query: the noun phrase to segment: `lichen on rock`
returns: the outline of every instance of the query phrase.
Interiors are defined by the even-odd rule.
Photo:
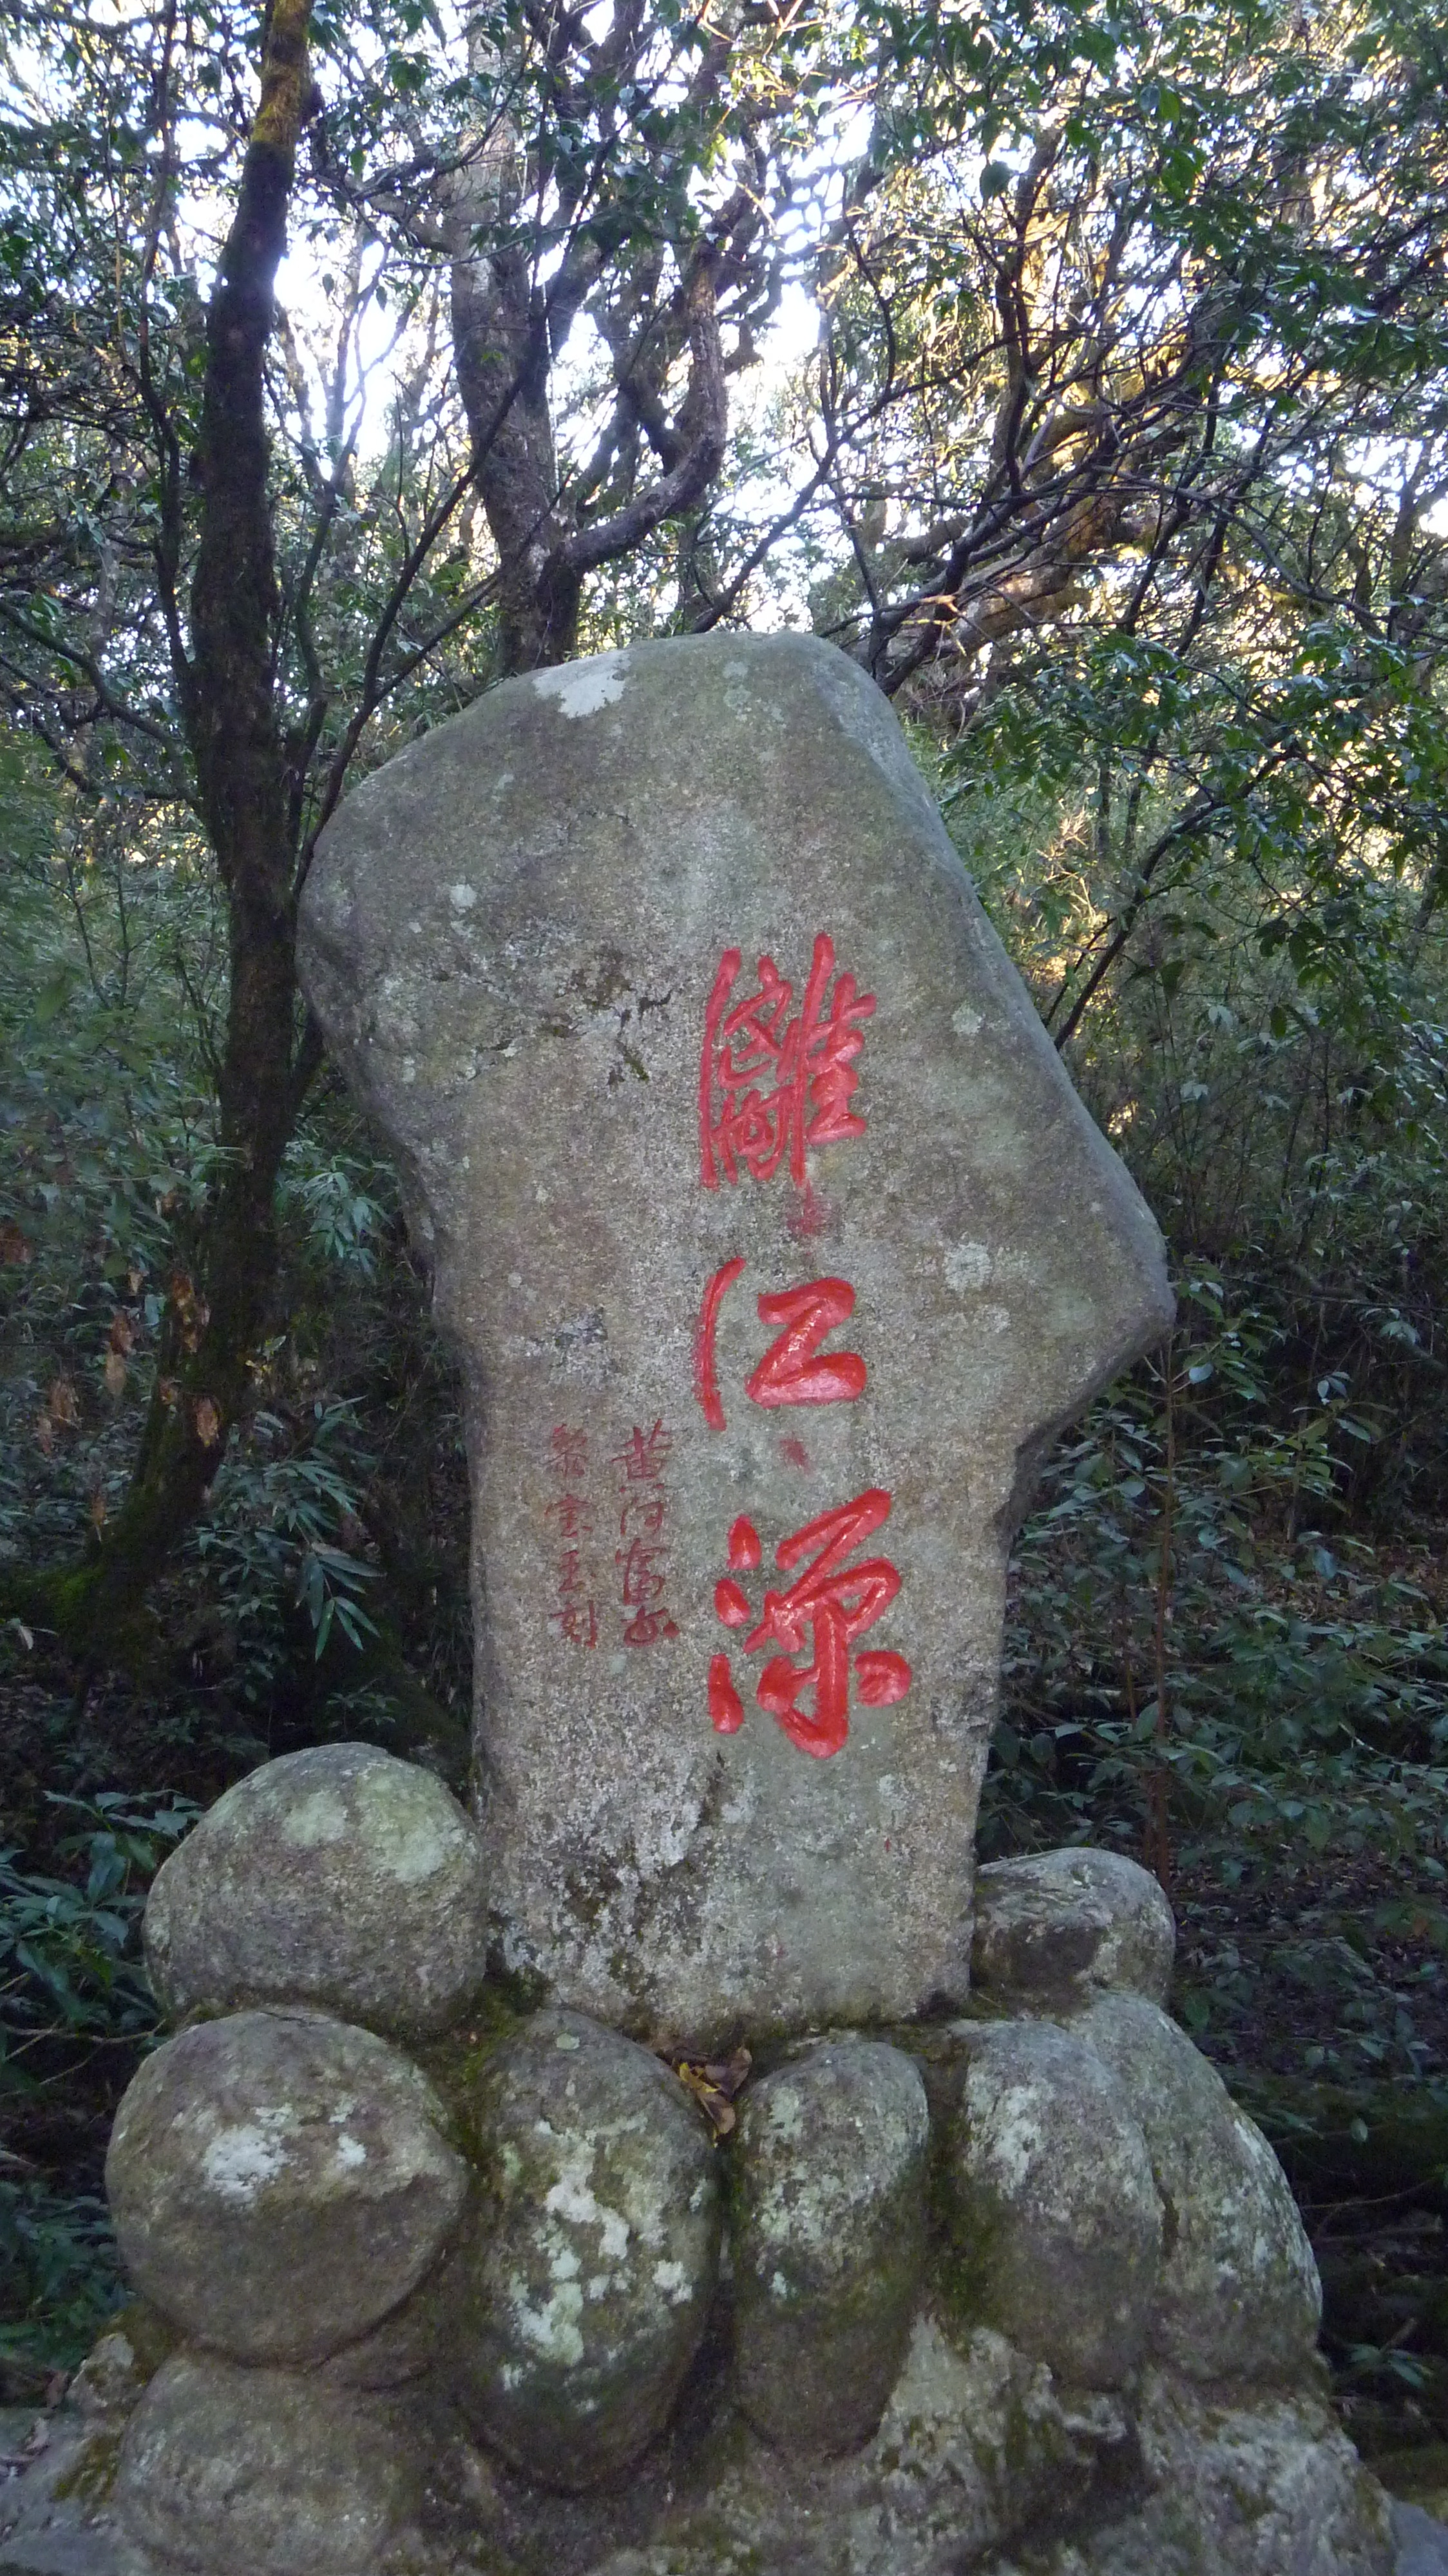
[[[369,1745],[346,1743],[311,1748],[265,1764],[229,1789],[164,1864],[152,1885],[143,1924],[148,1973],[163,2008],[172,2020],[270,2003],[312,2005],[392,2036],[419,2037],[444,2029],[460,2015],[485,1976],[487,1941],[486,1887],[479,1837],[471,1820],[436,1777]]]
[[[107,2187],[123,2259],[142,2294],[192,2340],[250,2362],[314,2363],[364,2334],[416,2288],[458,2223],[468,2188],[467,2168],[445,2137],[442,2106],[421,2072],[385,2040],[318,2015],[251,2012],[193,2026],[144,2060],[118,2111],[107,2160]]]
[[[647,2050],[578,2014],[544,2012],[489,2057],[477,2080],[473,2119],[484,2171],[477,2222],[460,2261],[462,2306],[450,2371],[468,2419],[511,2462],[545,2484],[577,2489],[615,2475],[663,2425],[703,2333],[717,2273],[721,2185],[704,2117],[667,2066]]]
[[[753,2087],[743,2102],[734,2149],[732,2251],[736,2396],[745,2416],[776,2446],[791,2453],[826,2455],[848,2449],[874,2430],[901,2365],[922,2269],[929,2120],[924,2085],[912,2060],[891,2046],[846,2036],[807,2045]]]
[[[1232,2100],[1220,2076],[1167,2014],[1140,1996],[1106,1996],[1071,2027],[1110,2069],[1146,2139],[1166,2215],[1163,2259],[1151,2326],[1151,2349],[1190,2379],[1301,2380],[1315,2346],[1321,2317],[1321,2288],[1312,2250],[1283,2171],[1262,2132]]]
[[[995,2327],[1067,2380],[1086,2386],[1119,2387],[1132,2375],[1145,2349],[1161,2263],[1163,2220],[1145,2137],[1113,2075],[1083,2041],[1048,2024],[1020,2022],[958,2026],[954,2038],[967,2063],[942,2196],[950,2247],[946,2287],[958,2318]]]

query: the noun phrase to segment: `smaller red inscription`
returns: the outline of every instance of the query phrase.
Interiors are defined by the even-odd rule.
[[[632,1614],[623,1628],[623,1644],[642,1648],[678,1636],[679,1630],[664,1601],[668,1585],[667,1491],[663,1480],[673,1437],[660,1419],[647,1431],[636,1425],[614,1460],[620,1483],[619,1535],[624,1544],[614,1552],[621,1579],[621,1599],[624,1610]]]
[[[581,1543],[594,1527],[587,1495],[588,1457],[587,1432],[561,1424],[550,1432],[547,1468],[559,1489],[545,1508],[545,1518],[559,1544],[554,1563],[554,1598],[547,1622],[562,1641],[585,1647],[597,1645],[598,1624]]]
[[[660,1419],[646,1432],[635,1425],[621,1450],[615,1454],[613,1463],[619,1467],[625,1484],[652,1484],[661,1479],[672,1450],[672,1435]]]
[[[587,1474],[587,1433],[582,1429],[573,1429],[559,1425],[550,1434],[550,1453],[553,1472],[566,1482],[583,1481]]]

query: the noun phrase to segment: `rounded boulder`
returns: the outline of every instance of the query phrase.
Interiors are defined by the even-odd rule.
[[[444,2136],[442,2106],[418,2068],[375,2034],[312,2015],[252,2012],[194,2026],[146,2058],[121,2103],[107,2155],[106,2181],[120,2249],[136,2287],[189,2338],[246,2362],[315,2363],[369,2331],[417,2286],[456,2227],[467,2193],[467,2168]]]
[[[1066,2381],[1103,2390],[1121,2386],[1145,2352],[1162,2257],[1163,2217],[1145,2136],[1112,2074],[1083,2040],[1045,2024],[1022,2022],[962,2027],[957,2037],[967,2059],[949,2171],[950,2302],[966,2321],[991,2325]]]
[[[988,1864],[976,1871],[971,1986],[987,1997],[1033,2009],[1089,2005],[1103,1991],[1128,1990],[1164,2003],[1174,1962],[1175,1924],[1170,1905],[1154,1875],[1120,1854],[1085,1848],[1065,1848]]]
[[[1220,2076],[1167,2014],[1140,1997],[1118,1995],[1104,1998],[1072,2027],[1109,2068],[1144,2133],[1167,2218],[1167,2240],[1151,2333],[1152,2346],[1163,2360],[1192,2378],[1286,2381],[1301,2377],[1314,2348],[1322,2314],[1317,2264],[1285,2176],[1263,2133],[1233,2102]]]
[[[425,2036],[444,2030],[462,2013],[486,1973],[486,1885],[478,1830],[435,1776],[366,1744],[313,1747],[266,1764],[229,1789],[159,1870],[143,1921],[147,1971],[170,2019],[273,2003],[309,2005],[396,2037]]]
[[[454,2387],[474,2428],[525,2473],[552,2487],[582,2489],[621,2472],[662,2426],[702,2337],[717,2272],[721,2190],[707,2123],[671,2070],[647,2050],[578,2014],[545,2011],[490,2057],[477,2081],[473,2110],[484,2180],[477,2219],[465,2256]]]
[[[234,2571],[234,2576],[371,2576],[410,2524],[422,2497],[415,2451],[386,2407],[291,2372],[243,2368],[208,2355],[184,2353],[167,2362],[151,2383],[124,2433],[114,2495],[126,2533],[168,2565]]]
[[[867,2440],[880,2419],[904,2358],[923,2268],[929,2116],[922,2076],[908,2056],[883,2043],[848,2039],[811,2043],[753,2086],[741,2106],[733,2154],[735,2179],[731,2244],[734,2286],[735,2390],[741,2411],[775,2448],[798,2456],[829,2456]]]

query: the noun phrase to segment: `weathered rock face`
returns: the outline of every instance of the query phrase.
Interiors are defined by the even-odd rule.
[[[576,2015],[544,2013],[492,2056],[479,2082],[474,2113],[485,2181],[473,2243],[462,2261],[465,2278],[453,2365],[454,2383],[472,2423],[511,2461],[545,2484],[581,2488],[623,2469],[663,2424],[703,2334],[718,2265],[720,2184],[706,2122],[669,2068],[635,2044]]]
[[[1147,2497],[1089,2535],[1021,2556],[995,2559],[983,2576],[1393,2576],[1396,2560],[1389,2504],[1322,2403],[1306,2395],[1248,2405],[1232,2398],[1208,2400],[1147,2372],[1138,2422]]]
[[[1009,2333],[1012,2341],[1071,2383],[1100,2387],[1122,2386],[1141,2362],[1158,2286],[1162,2249],[1162,2215],[1145,2138],[1111,2074],[1085,2042],[1042,2024],[1019,2022],[959,2029],[958,2041],[968,2060],[949,2178],[956,2272],[951,2291],[958,2311]]]
[[[1280,2164],[1256,2125],[1232,2102],[1220,2077],[1169,2016],[1144,1999],[1122,1994],[1105,1997],[1072,2027],[1111,2069],[1146,2140],[1168,2224],[1152,2332],[1153,2349],[1190,2379],[1293,2380],[1301,2375],[1317,2340],[1322,2294],[1312,2251]]]
[[[1175,1926],[1170,1906],[1154,1875],[1122,1856],[1108,1851],[1067,1848],[986,1864],[976,1874],[971,1986],[979,1993],[1029,2011],[1087,2005],[1104,1991],[1131,1990],[1164,2005],[1169,1987],[1175,1948]]]
[[[303,903],[300,968],[334,1054],[398,1148],[443,1321],[466,1361],[473,1468],[478,1731],[490,1889],[514,1964],[541,1968],[562,2000],[661,2039],[899,2017],[967,1989],[972,1828],[996,1698],[1005,1552],[1040,1443],[1170,1316],[1159,1237],[1140,1199],[1085,1115],[975,899],[882,697],[844,656],[811,638],[718,636],[647,646],[506,684],[366,781],[327,828]]]
[[[459,2219],[467,2192],[467,2169],[443,2136],[441,2106],[420,2071],[375,2035],[316,2016],[250,2012],[187,2029],[143,2062],[120,2106],[108,2151],[106,2181],[121,2252],[136,2287],[190,2338],[248,2362],[313,2363],[367,2332],[418,2285]]]
[[[128,2532],[171,2565],[233,2571],[235,2576],[370,2576],[405,2531],[422,2498],[419,2465],[388,2411],[297,2373],[239,2367],[213,2357],[185,2353],[170,2360],[152,2381],[125,2434],[117,2480],[117,2501]]]
[[[930,2122],[924,2086],[913,2062],[893,2048],[860,2039],[815,2043],[758,2083],[745,2099],[734,2149],[733,2265],[736,2395],[743,2413],[778,2449],[810,2456],[847,2451],[875,2430],[899,2371],[919,2290],[924,2251],[924,2201]]]
[[[487,1915],[483,1862],[476,1828],[435,1777],[366,1744],[337,1744],[302,1751],[267,1764],[227,1791],[159,1871],[149,1895],[144,1924],[147,1969],[162,2007],[172,2019],[272,2002],[312,2005],[389,2034],[420,2036],[443,2029],[464,2009],[486,1971]]]

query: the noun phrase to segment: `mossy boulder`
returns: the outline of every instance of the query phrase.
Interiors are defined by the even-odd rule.
[[[486,1886],[478,1831],[436,1777],[364,1743],[310,1748],[266,1764],[228,1790],[157,1873],[147,1904],[143,1931],[148,1972],[163,2009],[172,2020],[270,2003],[311,2005],[391,2036],[423,2037],[456,2021],[484,1979],[487,1944]]]
[[[1103,1991],[1127,1990],[1164,2004],[1174,1962],[1175,1926],[1171,1908],[1154,1875],[1123,1856],[1109,1851],[1070,1847],[986,1864],[975,1879],[971,1981],[974,1992],[1026,2011],[1088,2005]]]
[[[421,2501],[420,2464],[405,2427],[387,2406],[294,2372],[240,2367],[212,2356],[183,2352],[165,2364],[145,2393],[122,2442],[114,2496],[125,2530],[166,2565],[228,2572],[228,2576],[370,2576],[407,2530]]]
[[[1087,2530],[990,2560],[988,2576],[1420,2576],[1415,2563],[1394,2544],[1393,2510],[1319,2397],[1274,2393],[1246,2403],[1240,2390],[1213,2396],[1146,2370],[1137,2420],[1140,2492],[1128,2511],[1096,2516]]]
[[[472,2119],[484,2176],[477,2218],[461,2261],[461,2319],[450,2367],[455,2388],[473,2428],[530,2477],[563,2489],[586,2487],[620,2473],[663,2425],[704,2331],[717,2271],[721,2193],[715,2153],[706,2121],[670,2069],[649,2051],[579,2014],[545,2012],[491,2054],[476,2079]]]
[[[1216,2071],[1166,2013],[1139,1996],[1105,1997],[1072,2027],[1109,2068],[1146,2139],[1166,2218],[1163,2258],[1151,2329],[1153,2351],[1189,2378],[1289,2381],[1303,2377],[1314,2349],[1321,2317],[1321,2288],[1312,2250],[1283,2171],[1261,2131],[1233,2101]]]
[[[467,2168],[444,2136],[442,2107],[420,2070],[376,2035],[313,2015],[251,2012],[192,2027],[146,2058],[122,2101],[107,2156],[106,2181],[122,2256],[140,2292],[193,2341],[250,2362],[314,2363],[365,2334],[416,2288],[458,2223],[467,2192]]]
[[[942,2191],[949,2243],[944,2288],[958,2323],[988,2324],[1066,2381],[1086,2387],[1118,2388],[1132,2375],[1145,2350],[1162,2257],[1163,2216],[1144,2134],[1110,2073],[1086,2043],[1048,2024],[1017,2022],[960,2026],[955,2037],[967,2063]]]
[[[886,2044],[847,2038],[809,2044],[756,2084],[743,2100],[733,2152],[734,2377],[738,2404],[754,2427],[783,2452],[817,2456],[848,2451],[874,2431],[902,2363],[923,2265],[929,2118],[924,2083],[910,2058]]]

